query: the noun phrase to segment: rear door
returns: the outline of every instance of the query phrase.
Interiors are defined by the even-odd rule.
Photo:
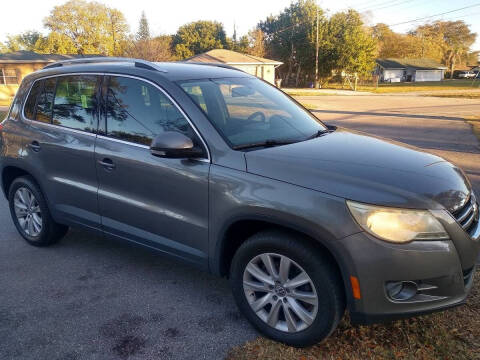
[[[97,193],[98,187],[94,156],[94,151],[98,118],[98,92],[101,76],[93,75],[70,75],[47,78],[35,81],[25,105],[25,116],[30,120],[30,126],[26,143],[28,164],[34,169],[35,175],[45,193],[50,204],[51,210],[57,221],[74,224],[78,223],[96,228],[100,228],[100,217],[98,213]]]
[[[183,113],[172,101],[164,91],[152,83],[137,78],[118,76],[106,76],[104,89],[106,104],[101,129],[104,134],[98,136],[95,153],[99,183],[98,199],[104,231],[113,236],[144,244],[197,263],[206,265],[208,245],[208,180],[210,164],[207,151],[202,141]],[[194,144],[205,149],[205,159],[194,160],[161,158],[152,155],[149,147],[155,135],[165,131],[176,131],[184,133],[193,139]]]

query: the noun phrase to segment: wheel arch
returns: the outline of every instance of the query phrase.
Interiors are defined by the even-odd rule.
[[[257,232],[265,230],[274,229],[283,231],[301,236],[304,240],[318,249],[327,256],[329,256],[336,266],[342,280],[348,306],[349,306],[352,300],[349,284],[349,271],[341,256],[328,241],[332,239],[329,234],[323,236],[306,227],[302,227],[295,224],[273,218],[261,216],[245,216],[232,219],[224,225],[218,235],[213,262],[211,264],[213,273],[222,276],[228,276],[230,265],[235,253],[244,241]]]
[[[2,169],[1,178],[1,182],[2,190],[6,198],[8,199],[8,195],[9,189],[14,180],[19,177],[24,176],[29,176],[36,180],[31,173],[24,169],[20,167],[13,165],[7,165]]]

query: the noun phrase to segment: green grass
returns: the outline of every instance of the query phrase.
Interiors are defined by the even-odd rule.
[[[320,344],[304,349],[298,349],[286,346],[263,338],[258,338],[239,347],[232,349],[226,359],[232,360],[279,359],[277,360],[320,359],[422,359],[428,360],[439,359],[480,359],[480,282],[479,277],[480,271],[477,271],[477,278],[466,305],[447,311],[421,317],[398,321],[387,324],[381,324],[369,326],[352,326],[347,318],[343,319],[338,328],[330,337]]]
[[[1,111],[0,112],[0,122],[3,121],[3,120],[7,114],[7,112]]]

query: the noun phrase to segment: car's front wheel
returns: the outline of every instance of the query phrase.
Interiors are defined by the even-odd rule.
[[[328,256],[295,235],[277,231],[268,231],[256,234],[246,241],[237,251],[232,262],[230,276],[234,297],[241,311],[259,331],[269,338],[294,346],[300,347],[312,345],[326,338],[335,329],[344,313],[345,303],[343,285],[336,266]]]

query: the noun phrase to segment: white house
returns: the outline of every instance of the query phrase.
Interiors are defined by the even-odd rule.
[[[250,74],[258,77],[273,84],[275,81],[275,69],[284,63],[277,61],[263,58],[251,55],[239,53],[234,51],[222,49],[214,49],[204,53],[196,55],[186,60],[188,62],[217,63],[222,63],[236,68]]]
[[[376,59],[377,64],[375,74],[379,76],[381,82],[412,82],[435,81],[440,81],[444,79],[444,74],[447,67],[431,59]]]

